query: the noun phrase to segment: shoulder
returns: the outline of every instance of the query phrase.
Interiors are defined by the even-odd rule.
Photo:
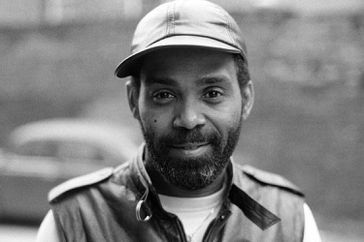
[[[236,165],[235,167],[238,169],[252,181],[259,184],[263,186],[268,186],[275,187],[282,190],[292,193],[301,197],[304,197],[304,195],[300,188],[299,188],[291,182],[285,178],[280,175],[262,170],[259,169],[249,165]]]
[[[54,218],[52,210],[49,210],[47,214],[43,220],[39,228],[36,239],[36,242],[60,242],[61,240],[58,235],[56,223]]]
[[[112,176],[114,168],[110,167],[108,167],[88,174],[71,179],[57,186],[50,191],[48,195],[48,201],[52,203],[62,196],[72,191],[89,186],[91,186],[99,183],[107,179]]]

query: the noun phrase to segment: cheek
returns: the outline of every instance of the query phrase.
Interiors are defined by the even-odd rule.
[[[224,124],[224,126],[230,126],[234,125],[238,122],[240,122],[240,120],[242,113],[242,104],[241,100],[237,101],[233,101],[227,102],[222,106],[221,105],[218,109],[214,110],[214,115],[216,120],[219,120],[220,123]]]
[[[164,133],[170,126],[170,119],[169,115],[165,112],[159,112],[154,110],[148,109],[148,111],[146,110],[141,110],[140,116],[142,124],[146,130],[146,131],[155,133],[156,134]]]
[[[241,120],[242,109],[241,111],[241,105],[236,105],[232,104],[224,109],[217,111],[219,112],[214,112],[212,116],[210,116],[210,121],[221,134],[226,138],[228,134],[232,129],[236,129],[240,124]]]
[[[158,106],[152,105],[152,101],[149,97],[148,90],[145,89],[142,84],[142,86],[140,90],[140,93],[138,103],[140,119],[144,127],[152,128],[154,130],[159,128],[159,126],[166,126],[169,119],[170,114],[169,116],[170,111],[169,109]]]
[[[234,111],[231,115],[232,116],[231,123],[232,126],[236,126],[237,125],[241,122],[242,118],[242,114],[243,108],[242,110],[242,105],[239,105]]]

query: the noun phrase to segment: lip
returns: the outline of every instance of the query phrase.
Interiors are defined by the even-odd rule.
[[[170,146],[175,149],[194,150],[200,148],[200,147],[208,145],[208,143],[206,142],[202,143],[190,143],[178,144],[174,144]]]
[[[211,148],[209,143],[186,143],[184,144],[174,144],[169,147],[171,148],[169,152],[169,153],[171,156],[172,157],[197,157],[202,155],[207,152]]]

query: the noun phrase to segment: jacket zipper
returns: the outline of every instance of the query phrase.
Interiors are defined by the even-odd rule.
[[[226,212],[226,213],[219,215],[218,218],[214,219],[210,224],[207,229],[202,241],[204,242],[208,242],[212,241],[212,240],[221,229],[222,229],[231,213],[230,212]]]

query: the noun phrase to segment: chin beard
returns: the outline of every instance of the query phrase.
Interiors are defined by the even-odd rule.
[[[163,176],[167,181],[176,186],[188,190],[199,190],[211,184],[223,171],[227,165],[238,141],[241,127],[241,121],[238,126],[230,129],[226,138],[224,139],[216,132],[212,132],[203,134],[200,129],[186,130],[176,130],[171,134],[162,137],[157,140],[155,134],[142,128],[148,151],[149,156],[147,162],[152,168]],[[183,143],[186,142],[208,142],[211,147],[210,151],[203,155],[191,158],[181,158],[169,157],[169,145],[175,143]]]

